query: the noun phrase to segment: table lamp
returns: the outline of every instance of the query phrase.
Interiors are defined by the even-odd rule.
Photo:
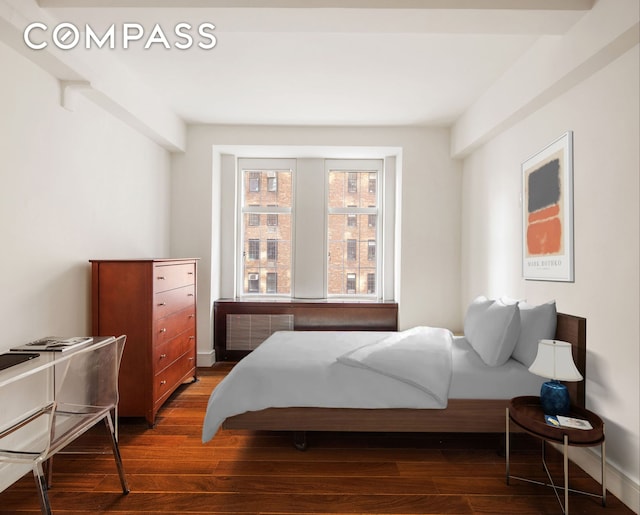
[[[575,366],[572,356],[572,348],[570,343],[562,341],[544,339],[539,341],[537,356],[529,368],[530,372],[539,376],[552,379],[542,384],[540,395],[541,403],[545,415],[567,415],[570,410],[570,400],[567,387],[558,381],[581,381],[583,377]]]

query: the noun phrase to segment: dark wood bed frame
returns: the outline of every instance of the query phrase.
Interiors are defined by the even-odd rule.
[[[297,408],[270,408],[258,411],[248,412],[227,418],[223,424],[223,428],[228,429],[286,431],[301,433],[312,431],[413,432],[478,432],[496,433],[505,431],[505,412],[509,399],[450,399],[446,409],[366,409],[301,407]],[[586,318],[558,313],[556,334],[555,338],[572,344],[573,358],[582,375],[586,378]],[[576,382],[567,383],[573,404],[585,408],[585,380]]]

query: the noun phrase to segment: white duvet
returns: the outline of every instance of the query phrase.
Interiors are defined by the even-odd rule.
[[[418,327],[397,333],[366,332],[284,331],[275,333],[250,354],[241,360],[214,390],[209,400],[203,426],[202,441],[207,442],[212,438],[226,418],[249,411],[255,411],[273,407],[402,408],[446,409],[451,380],[452,360],[452,335],[447,329]]]

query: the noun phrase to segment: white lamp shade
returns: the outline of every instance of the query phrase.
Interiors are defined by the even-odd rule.
[[[581,381],[583,377],[576,367],[572,357],[571,343],[555,340],[539,340],[537,356],[528,370],[534,374],[550,379],[568,381]]]

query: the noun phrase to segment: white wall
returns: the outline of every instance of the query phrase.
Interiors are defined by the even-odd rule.
[[[220,242],[220,159],[213,156],[213,146],[221,150],[226,146],[261,146],[392,147],[402,149],[401,175],[401,235],[399,300],[400,304],[399,322],[401,329],[421,324],[448,327],[459,327],[460,207],[460,165],[449,157],[449,132],[444,129],[401,128],[325,128],[215,126],[189,126],[186,153],[172,156],[172,255],[185,254],[201,257],[201,274],[198,288],[199,308],[199,364],[204,365],[210,360],[212,344],[212,304],[220,296],[220,246],[234,245],[230,237]],[[203,277],[211,268],[212,277]]]
[[[2,77],[0,84],[0,240],[2,247],[0,257],[0,321],[3,331],[0,351],[34,338],[50,335],[74,335],[90,333],[90,258],[167,257],[169,249],[169,153],[81,96],[76,97],[74,112],[61,108],[58,81],[1,42]]]
[[[639,374],[640,352],[639,315],[640,311],[639,240],[640,236],[639,81],[639,52],[637,45],[607,66],[473,152],[464,162],[462,193],[462,306],[479,294],[525,298],[534,303],[556,299],[559,311],[587,317],[587,407],[599,413],[606,423],[608,461],[611,466],[609,479],[615,494],[626,499],[637,512],[640,445],[640,389]],[[521,276],[521,246],[520,163],[568,130],[574,133],[575,283],[559,283],[523,280]]]

